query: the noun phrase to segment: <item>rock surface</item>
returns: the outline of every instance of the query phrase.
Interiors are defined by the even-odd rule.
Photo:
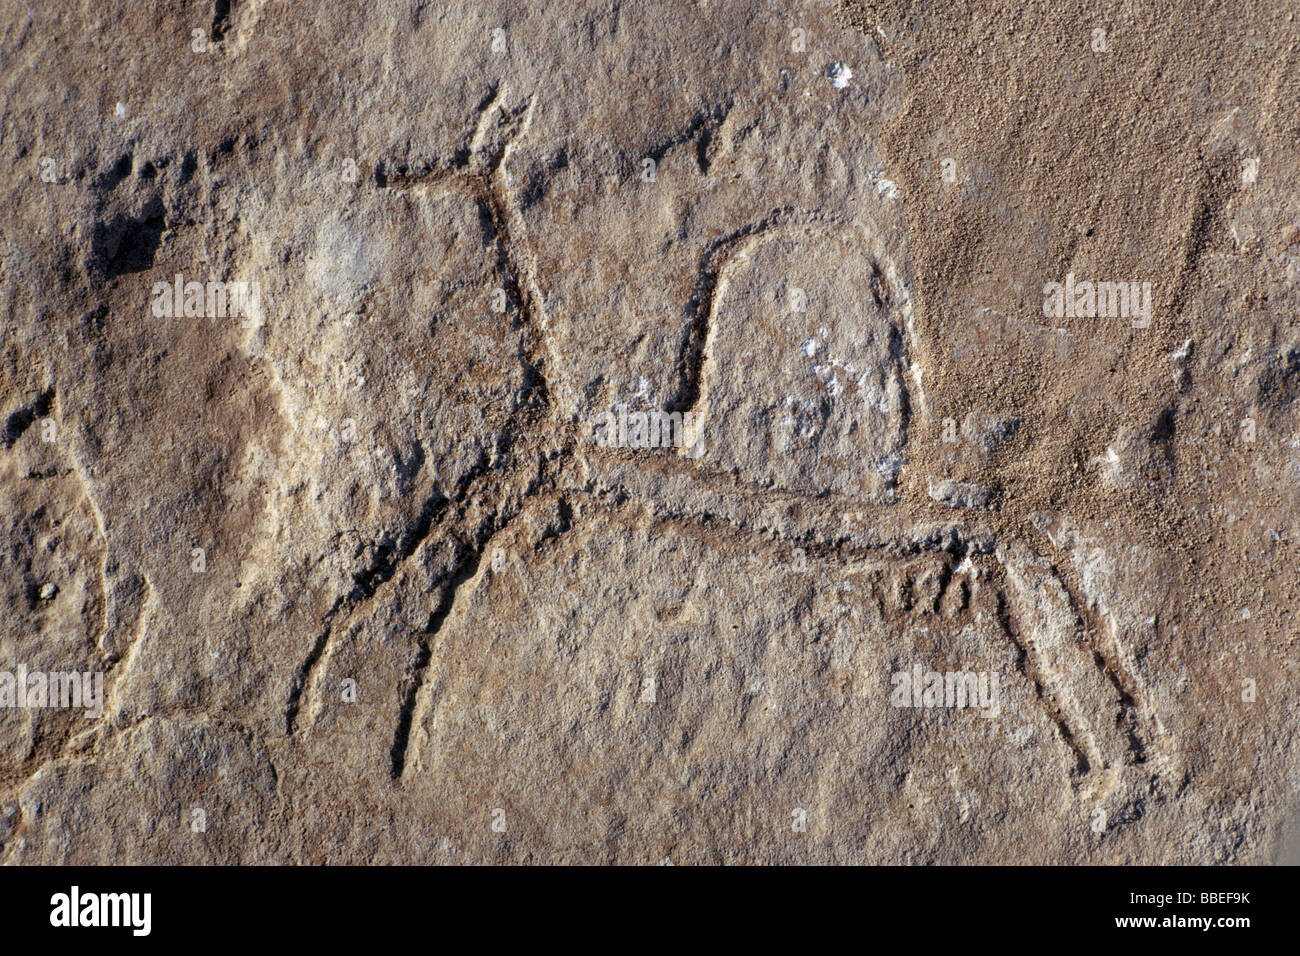
[[[349,3],[165,2],[0,7],[1,154],[11,174],[0,189],[0,524],[0,859],[7,863],[863,863],[1258,863],[1300,859],[1297,603],[1300,496],[1300,47],[1288,5],[1116,15],[976,2],[958,13],[897,2]],[[1149,282],[1151,314],[1048,313],[1045,286]],[[97,675],[99,703],[5,702],[5,673]],[[633,425],[594,440],[601,415]]]

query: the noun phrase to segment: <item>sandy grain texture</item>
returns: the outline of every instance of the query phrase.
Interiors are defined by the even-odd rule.
[[[1293,3],[1047,4],[638,0],[631,2],[108,2],[0,6],[0,519],[0,678],[19,669],[100,674],[102,709],[0,705],[0,859],[7,863],[1296,863],[1300,809],[1296,622],[1300,494],[1300,12]],[[915,669],[996,677],[995,707],[898,706],[897,677]],[[1048,284],[1149,282],[1150,314],[1048,313]],[[175,279],[259,291],[239,315],[159,306]],[[676,416],[659,447],[641,447],[650,415]]]

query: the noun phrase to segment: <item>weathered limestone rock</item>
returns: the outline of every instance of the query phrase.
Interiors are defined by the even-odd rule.
[[[1300,501],[1300,222],[1296,62],[1285,8],[1134,13],[1110,28],[1113,53],[1095,51],[1089,14],[1055,9],[978,3],[960,16],[887,0],[828,4],[653,0],[603,7],[557,3],[199,3],[140,11],[13,4],[0,8],[0,160],[10,172],[0,197],[0,861],[8,863],[863,863],[1256,863],[1296,859],[1300,793],[1295,634]],[[1151,319],[1044,308],[1045,285],[1150,283]],[[595,441],[602,415],[691,419],[691,441]]]

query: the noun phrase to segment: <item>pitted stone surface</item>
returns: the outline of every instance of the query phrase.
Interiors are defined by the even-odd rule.
[[[1295,696],[1300,436],[1300,220],[1296,59],[1285,8],[1132,13],[1111,39],[1142,37],[1143,57],[1096,57],[1087,16],[1044,4],[1016,10],[978,2],[960,16],[887,0],[828,3],[648,0],[597,8],[553,2],[322,4],[167,4],[146,16],[13,3],[0,8],[0,325],[0,861],[8,863],[1012,863],[1257,863],[1295,859],[1300,780]],[[1150,323],[1044,311],[1044,286],[1069,276],[1152,285]],[[593,441],[601,415],[693,415],[698,444]],[[102,682],[89,706],[50,706],[46,674],[86,674]],[[16,702],[14,676],[36,672],[45,695]],[[258,292],[239,313],[213,305],[242,284]]]

